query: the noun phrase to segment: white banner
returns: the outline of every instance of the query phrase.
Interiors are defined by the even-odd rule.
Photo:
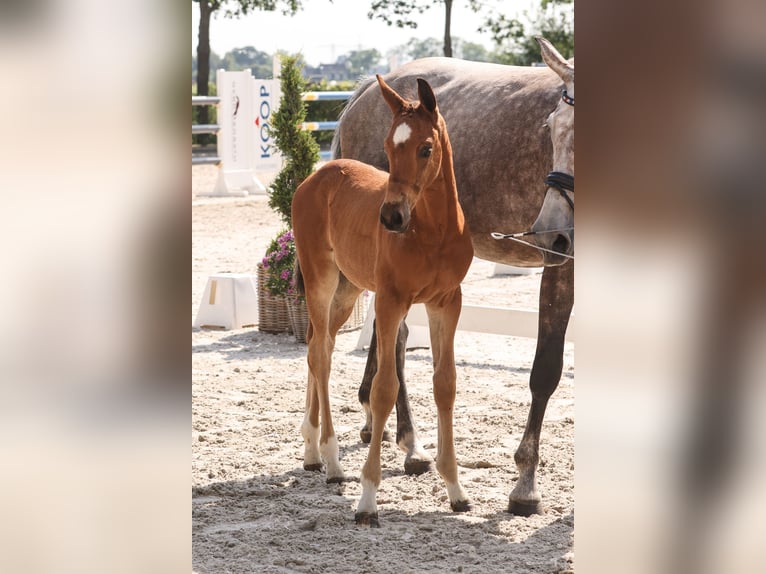
[[[271,121],[281,99],[280,83],[278,79],[272,80],[252,79],[252,112],[254,131],[252,161],[253,170],[260,176],[271,179],[274,174],[269,172],[278,172],[282,166],[282,156],[275,146],[271,132]]]

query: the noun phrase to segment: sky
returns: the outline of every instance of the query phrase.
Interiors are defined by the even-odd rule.
[[[430,37],[443,38],[444,8],[437,5],[416,18],[418,29],[390,27],[380,20],[367,18],[371,0],[304,0],[304,9],[294,16],[284,16],[279,12],[256,12],[246,17],[231,20],[218,14],[211,19],[210,39],[212,51],[221,56],[232,49],[251,45],[260,51],[271,53],[281,50],[291,53],[302,53],[307,63],[315,66],[321,63],[333,63],[338,56],[354,50],[376,48],[383,56],[388,49],[407,43],[412,36],[421,39]],[[481,15],[473,13],[467,6],[467,1],[454,1],[452,13],[452,37],[481,44],[490,49],[492,45],[488,34],[481,35],[476,31],[483,19]],[[485,3],[496,8],[502,6],[505,14],[513,17],[532,6],[532,0],[498,0]],[[197,3],[192,3],[192,56],[196,53],[199,10]]]

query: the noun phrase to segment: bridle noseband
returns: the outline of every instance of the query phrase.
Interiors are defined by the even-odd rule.
[[[546,186],[551,187],[557,190],[567,202],[572,210],[574,212],[574,203],[567,193],[568,192],[574,193],[574,177],[566,173],[555,171],[550,171],[545,180]]]

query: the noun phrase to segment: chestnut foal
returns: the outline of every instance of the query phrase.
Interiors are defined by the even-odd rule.
[[[461,283],[473,258],[473,246],[457,196],[450,140],[430,84],[418,78],[418,102],[408,102],[377,76],[382,95],[393,113],[393,121],[384,144],[390,167],[390,174],[362,162],[345,159],[330,161],[310,176],[297,188],[292,204],[292,220],[298,260],[297,276],[306,298],[310,322],[307,335],[309,371],[305,415],[301,429],[305,442],[304,469],[320,470],[325,459],[328,483],[344,480],[331,414],[328,385],[336,333],[351,313],[357,297],[365,289],[374,291],[379,364],[371,388],[372,435],[367,460],[361,472],[362,495],[354,518],[359,525],[379,526],[376,493],[381,480],[380,451],[385,423],[395,403],[399,387],[395,351],[398,328],[413,303],[424,303],[428,314],[434,367],[433,387],[438,413],[438,440],[436,468],[445,481],[452,510],[462,512],[470,509],[469,500],[459,481],[453,438],[453,408],[456,392],[456,371],[454,361],[454,337],[461,308]]]

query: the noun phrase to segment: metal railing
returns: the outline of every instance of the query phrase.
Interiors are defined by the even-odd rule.
[[[192,124],[192,134],[218,134],[221,128],[219,124]],[[199,165],[210,164],[217,165],[221,163],[221,158],[217,155],[196,155],[192,154],[192,165]],[[216,96],[192,96],[192,105],[204,106],[217,106],[220,102],[220,98]]]

